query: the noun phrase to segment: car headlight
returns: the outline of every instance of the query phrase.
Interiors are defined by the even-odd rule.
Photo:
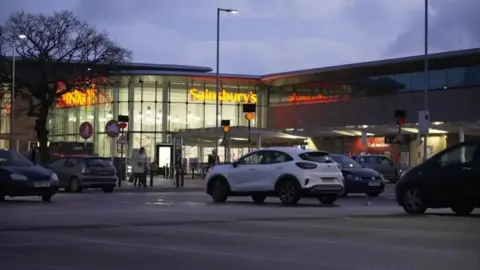
[[[360,181],[361,179],[361,177],[349,174],[347,175],[347,179],[351,180]]]
[[[51,178],[51,180],[56,181],[58,181],[59,180],[57,175],[54,173],[52,173]]]
[[[26,181],[28,179],[25,175],[14,173],[13,173],[10,175],[11,179],[11,180],[18,181]]]

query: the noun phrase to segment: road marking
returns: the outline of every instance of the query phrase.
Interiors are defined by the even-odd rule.
[[[294,237],[262,235],[258,235],[243,233],[219,231],[218,227],[214,228],[214,231],[202,229],[190,228],[181,229],[178,227],[169,229],[185,233],[193,232],[202,234],[223,236],[228,237],[240,237],[271,240],[295,242],[295,241],[334,245],[341,247],[346,246],[364,248],[377,248],[397,250],[399,251],[436,253],[446,255],[456,255],[460,254],[469,255],[476,255],[477,252],[470,251],[448,250],[442,250],[430,248],[414,247],[405,247],[379,243],[372,243],[366,242],[362,243],[337,239],[328,240],[326,239],[316,239],[296,236]]]
[[[295,222],[296,221],[288,222],[277,223],[265,221],[252,221],[248,223],[253,223],[258,225],[262,224],[268,227],[269,226],[285,227],[289,228],[293,227],[316,228],[322,229],[321,228],[333,229],[342,231],[344,230],[362,232],[377,232],[384,233],[388,235],[399,235],[397,234],[410,235],[427,236],[433,238],[443,237],[447,235],[449,237],[453,236],[468,239],[472,239],[472,238],[480,240],[480,236],[469,234],[459,234],[451,231],[447,232],[434,231],[430,230],[416,231],[409,229],[402,228],[396,229],[381,228],[367,227],[369,228],[352,227],[348,225],[340,224],[318,224]]]
[[[238,259],[243,259],[249,261],[253,260],[278,263],[279,262],[309,266],[322,269],[341,270],[362,270],[362,268],[352,267],[353,266],[345,267],[339,267],[339,266],[316,262],[314,263],[308,263],[302,260],[297,260],[287,259],[284,257],[274,257],[260,256],[253,254],[245,254],[226,252],[214,250],[208,251],[204,249],[200,249],[159,245],[142,244],[127,242],[82,238],[53,235],[44,235],[53,238],[91,245],[92,244],[96,244],[127,247],[132,248],[140,248],[156,250],[160,250],[174,252],[198,254],[215,257],[221,256],[226,257],[230,257]]]

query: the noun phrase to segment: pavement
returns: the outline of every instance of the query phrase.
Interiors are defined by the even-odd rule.
[[[116,188],[116,192],[157,192],[180,191],[199,191],[204,189],[204,180],[199,177],[194,178],[193,180],[191,176],[184,176],[184,185],[177,188],[174,179],[166,178],[155,176],[152,182],[152,187],[150,187],[150,177],[147,177],[147,188],[140,187],[136,187],[131,183],[127,181],[122,181],[122,186]]]
[[[199,191],[171,192],[116,192],[112,194],[104,194],[100,192],[58,193],[50,203],[45,203],[34,197],[9,199],[0,205],[0,269],[31,270],[41,269],[62,270],[120,270],[135,269],[144,270],[157,269],[182,270],[190,269],[207,270],[223,269],[330,270],[384,270],[449,269],[480,270],[480,210],[469,217],[456,217],[448,210],[433,210],[422,216],[407,216],[393,201],[393,188],[389,187],[383,195],[373,199],[360,195],[340,199],[332,206],[321,205],[315,198],[303,198],[297,206],[282,206],[277,198],[269,198],[265,204],[258,205],[251,202],[250,198],[235,197],[222,204],[214,204],[208,196]]]

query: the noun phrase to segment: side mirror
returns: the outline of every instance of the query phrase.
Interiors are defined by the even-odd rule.
[[[334,161],[328,159],[324,161],[326,162],[324,163],[334,163]]]

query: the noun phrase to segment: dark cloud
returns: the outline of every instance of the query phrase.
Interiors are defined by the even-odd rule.
[[[480,1],[476,0],[463,0],[459,1],[451,0],[431,0],[429,4],[429,51],[434,52],[473,48],[480,47]],[[384,54],[386,56],[394,56],[417,54],[423,53],[424,43],[424,10],[413,14],[409,25],[388,48]]]
[[[64,9],[71,9],[82,19],[108,32],[115,41],[134,52],[134,61],[142,62],[215,66],[216,7],[240,9],[239,15],[221,14],[221,72],[258,74],[366,61],[418,53],[423,51],[423,0],[221,0],[56,0],[4,0],[0,12],[0,20],[4,20],[12,12],[22,10],[29,12],[48,12]],[[430,35],[432,51],[460,49],[479,46],[480,0],[430,0],[432,8]]]

